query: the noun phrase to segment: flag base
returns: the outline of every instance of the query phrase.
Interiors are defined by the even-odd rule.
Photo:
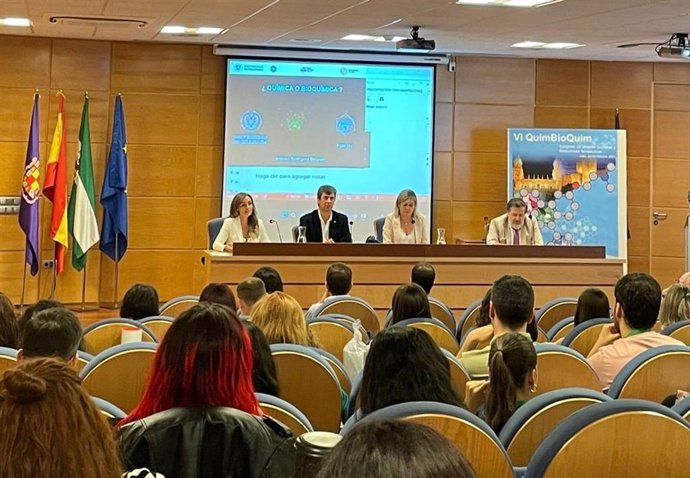
[[[100,308],[114,310],[119,310],[120,306],[120,304],[117,300],[113,302],[100,302],[98,305]]]
[[[70,310],[76,312],[91,312],[99,310],[99,304],[95,303],[88,303],[90,304],[85,304],[71,305],[67,307]]]

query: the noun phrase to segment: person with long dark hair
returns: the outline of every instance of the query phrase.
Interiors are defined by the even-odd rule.
[[[256,392],[272,395],[278,397],[279,395],[279,385],[277,379],[277,375],[276,368],[266,336],[258,326],[249,321],[244,321],[244,324],[249,332],[252,344],[253,356],[253,383]]]
[[[234,311],[238,309],[235,297],[230,286],[223,283],[208,283],[201,292],[199,298],[199,302],[213,303],[227,306]]]
[[[159,313],[159,297],[157,291],[153,286],[146,284],[135,284],[128,289],[123,298],[120,309],[120,317],[136,320],[140,320],[148,317],[157,316]]]
[[[574,325],[576,326],[585,321],[595,318],[609,318],[611,313],[608,298],[602,290],[597,288],[587,288],[579,295],[574,316]]]
[[[428,297],[423,288],[416,284],[405,284],[398,287],[395,292],[392,299],[391,316],[392,318],[390,324],[392,325],[404,320],[414,318],[432,318]]]
[[[19,336],[19,327],[17,318],[15,314],[14,306],[8,297],[4,293],[0,292],[0,346],[7,347],[15,349],[19,348],[20,337]]]
[[[234,242],[271,242],[263,222],[258,217],[256,208],[252,196],[244,191],[236,194],[233,198],[230,206],[229,217],[225,219],[218,235],[214,240],[212,247],[215,251],[221,251],[232,252]]]
[[[127,469],[145,467],[162,475],[183,478],[233,476],[260,477],[288,477],[293,470],[294,456],[290,431],[263,414],[256,398],[253,383],[253,357],[249,333],[233,310],[221,305],[204,303],[195,306],[181,314],[170,327],[157,350],[143,395],[138,405],[121,423],[120,446]]]
[[[451,387],[449,362],[440,349],[426,332],[411,327],[394,326],[383,330],[374,337],[367,355],[363,371],[360,393],[361,413],[366,414],[387,406],[410,401],[435,401],[459,406],[461,402]]]

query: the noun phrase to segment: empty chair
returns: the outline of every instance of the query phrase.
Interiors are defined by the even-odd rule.
[[[593,404],[611,400],[611,398],[601,392],[579,388],[566,388],[545,393],[528,401],[514,412],[503,427],[499,435],[499,439],[506,449],[514,466],[519,467],[526,467],[534,452],[548,434],[564,419],[580,409]]]
[[[448,360],[450,365],[450,371],[451,387],[462,403],[464,399],[465,393],[465,385],[471,378],[461,363],[454,354],[443,348],[442,351]]]
[[[112,426],[116,426],[119,421],[126,417],[126,413],[116,406],[106,400],[96,397],[91,397],[101,412]]]
[[[339,382],[341,389],[345,394],[349,395],[351,388],[351,381],[345,369],[343,362],[334,355],[322,349],[315,348],[313,349],[326,360],[333,370]]]
[[[385,221],[385,217],[381,218],[376,218],[373,222],[374,231],[376,239],[379,243],[383,243],[383,228]]]
[[[451,331],[456,331],[456,324],[454,316],[452,310],[444,303],[438,299],[430,296],[428,298],[432,317],[435,318],[441,322]]]
[[[353,337],[354,330],[351,324],[345,321],[331,318],[324,318],[323,316],[307,320],[307,326],[316,337],[321,345],[321,348],[334,355],[341,361],[343,360],[343,348]],[[362,338],[366,342],[367,337],[365,333]]]
[[[316,430],[337,432],[339,428],[341,411],[341,389],[338,378],[332,368],[324,358],[311,348],[290,344],[272,344],[271,350],[276,366],[281,398],[293,404],[306,415]]]
[[[101,352],[88,363],[80,373],[84,387],[91,395],[102,398],[128,413],[137,405],[143,392],[149,370],[156,352],[157,344],[153,343],[140,342],[120,345]]]
[[[172,324],[174,320],[173,318],[164,316],[155,316],[151,317],[148,317],[141,320],[139,322],[149,328],[155,335],[159,342],[162,341],[163,338],[168,329]]]
[[[137,321],[130,319],[116,318],[99,321],[90,325],[84,329],[83,340],[88,353],[95,355],[109,348],[120,344],[122,331],[125,328],[129,328],[134,327],[142,330],[142,341],[147,342],[158,342],[155,334],[146,326]]]
[[[603,327],[612,323],[612,320],[608,318],[597,318],[588,320],[573,328],[565,337],[562,342],[563,345],[575,350],[584,356],[587,357],[597,340]]]
[[[544,330],[548,330],[561,320],[567,317],[574,315],[577,304],[577,299],[570,297],[560,297],[546,302],[536,313],[535,318],[537,325]]]
[[[5,371],[11,369],[15,367],[17,363],[17,350],[12,348],[4,347],[0,347],[0,376],[1,378]]]
[[[547,337],[549,342],[556,342],[565,338],[565,337],[574,327],[574,317],[572,316],[561,320],[552,326],[551,329],[547,330]]]
[[[280,422],[291,430],[295,438],[305,433],[314,431],[313,427],[305,415],[292,404],[280,398],[265,394],[257,393],[256,396],[259,402],[260,408],[269,416]]]
[[[690,347],[677,345],[666,345],[647,350],[637,355],[626,364],[615,377],[608,391],[609,395],[614,398],[634,398],[648,400],[659,403],[667,396],[674,393],[679,389],[686,389],[690,383]]]
[[[514,476],[512,465],[508,455],[495,434],[485,422],[463,408],[436,402],[408,402],[387,407],[376,411],[363,418],[361,422],[372,420],[389,420],[402,419],[429,426],[437,431],[454,443],[465,456],[474,469],[478,477],[487,477],[498,478]],[[355,424],[350,424],[342,429],[341,435],[346,435]]]
[[[81,371],[94,357],[93,355],[86,352],[81,351],[77,351],[77,360],[74,368],[77,373],[80,373]]]
[[[459,344],[460,343],[469,330],[474,326],[477,315],[478,316],[481,306],[482,300],[480,299],[469,304],[463,313],[462,313],[457,322],[456,333],[456,338]]]
[[[399,322],[394,326],[407,326],[419,329],[427,332],[438,346],[454,354],[458,354],[459,347],[455,338],[450,330],[437,319],[422,319],[416,318],[414,319],[409,319]]]
[[[690,397],[686,397],[675,404],[672,408],[673,412],[674,411],[684,418],[686,421],[690,421]]]
[[[661,333],[679,340],[685,344],[690,346],[690,320],[682,320],[684,321],[677,322],[664,327]]]
[[[318,317],[333,313],[346,315],[355,319],[359,319],[365,330],[375,334],[380,330],[380,323],[375,311],[367,302],[360,298],[348,296],[334,296],[326,299],[314,312],[313,317]]]
[[[208,221],[207,220],[208,241],[208,249],[211,250],[213,249],[213,244],[221,229],[225,218],[221,217],[215,218]]]
[[[538,386],[537,395],[543,394],[550,391],[573,387],[585,388],[592,390],[601,391],[601,385],[596,373],[584,356],[573,350],[561,345],[546,343],[547,344],[536,343],[535,347],[537,354]]]
[[[646,401],[625,399],[608,401],[586,407],[562,421],[536,450],[527,467],[526,478],[587,477],[652,477],[679,478],[688,476],[687,444],[690,440],[690,426],[676,413],[664,406]]]
[[[198,303],[199,299],[199,295],[182,295],[169,300],[159,307],[159,315],[176,318],[183,312],[189,309]]]

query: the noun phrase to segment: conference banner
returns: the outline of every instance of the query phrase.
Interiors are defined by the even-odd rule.
[[[508,130],[508,198],[519,197],[526,201],[529,213],[537,220],[546,245],[605,245],[607,257],[627,259],[626,166],[626,132],[622,130],[558,129],[512,129]]]

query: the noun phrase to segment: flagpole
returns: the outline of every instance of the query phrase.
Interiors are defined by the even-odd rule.
[[[26,278],[26,269],[27,265],[25,260],[24,263],[23,270],[22,287],[20,301],[20,313],[23,313],[25,300]],[[26,252],[27,246],[25,246],[25,254],[26,256]]]
[[[116,257],[115,266],[115,270],[114,293],[114,299],[113,303],[115,309],[119,309],[119,296],[118,292],[119,286],[119,259],[118,242],[119,234],[115,234],[115,259]]]

